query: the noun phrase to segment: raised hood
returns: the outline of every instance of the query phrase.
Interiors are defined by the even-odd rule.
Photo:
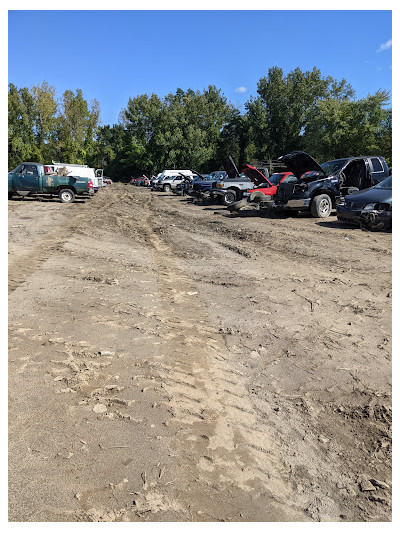
[[[233,161],[232,157],[230,156],[229,156],[223,160],[223,167],[227,174],[229,179],[231,179],[238,178],[240,174],[239,173],[237,168]]]
[[[321,177],[328,177],[320,165],[310,156],[306,153],[301,151],[296,151],[280,157],[279,160],[283,162],[292,173],[299,179],[303,176],[306,172],[315,171],[321,174]]]
[[[274,186],[272,184],[265,175],[260,172],[259,170],[252,166],[247,164],[245,164],[244,166],[243,164],[242,172],[256,185],[260,185],[264,183],[268,183],[270,186]]]

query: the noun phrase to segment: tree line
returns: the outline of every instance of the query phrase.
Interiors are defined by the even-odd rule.
[[[8,93],[8,126],[9,170],[22,161],[52,162],[52,160],[104,168],[105,174],[117,180],[143,174],[152,175],[166,168],[190,168],[203,172],[221,169],[221,160],[230,153],[239,166],[246,162],[263,161],[267,163],[292,150],[304,150],[320,162],[347,156],[370,155],[383,155],[391,165],[392,135],[392,110],[388,106],[390,99],[389,92],[382,90],[357,100],[354,90],[345,79],[337,80],[329,76],[324,77],[316,67],[307,72],[297,68],[285,74],[281,68],[274,66],[258,81],[257,93],[246,102],[242,111],[231,104],[219,89],[212,85],[202,91],[178,89],[162,98],[154,94],[143,94],[129,99],[126,108],[121,110],[119,122],[113,125],[100,125],[100,107],[97,101],[88,102],[80,89],[65,91],[61,98],[57,100],[55,89],[46,83],[30,88],[18,88],[10,82]]]

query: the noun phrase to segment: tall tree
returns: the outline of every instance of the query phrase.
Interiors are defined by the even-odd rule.
[[[391,157],[391,135],[388,131],[388,114],[384,107],[389,100],[389,94],[385,91],[379,91],[375,94],[359,100],[344,100],[329,98],[319,102],[315,108],[309,113],[308,122],[304,135],[305,149],[320,161],[324,161],[350,155],[354,156],[376,154]]]
[[[281,68],[276,66],[269,69],[267,77],[263,77],[259,80],[257,89],[258,97],[247,102],[246,106],[253,129],[253,136],[251,140],[256,148],[259,159],[275,158],[284,153],[296,149],[301,149],[303,145],[303,133],[307,123],[309,110],[315,107],[319,102],[330,96],[340,100],[346,100],[355,94],[353,90],[346,80],[337,81],[330,77],[323,77],[319,69],[314,67],[312,71],[303,71],[298,67],[286,75]]]
[[[89,150],[93,142],[93,136],[99,120],[99,105],[95,100],[89,108],[88,102],[83,97],[82,89],[77,89],[75,94],[70,90],[65,91],[62,98],[61,109],[61,113],[58,118],[57,129],[57,151],[60,156],[65,162],[83,164],[87,160]]]
[[[49,86],[47,82],[43,82],[41,85],[33,86],[31,91],[33,102],[35,123],[34,124],[34,130],[35,142],[40,160],[46,160],[50,156],[54,154],[51,146],[49,146],[49,142],[53,139],[56,122],[57,103],[55,96],[55,91],[54,87]]]
[[[8,163],[9,169],[13,168],[22,160],[35,159],[38,154],[35,143],[34,130],[35,117],[34,104],[34,100],[28,88],[23,88],[19,89],[13,84],[9,84],[8,97],[8,149],[9,159]]]

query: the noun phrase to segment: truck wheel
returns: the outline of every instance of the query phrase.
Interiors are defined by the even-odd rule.
[[[169,184],[165,184],[163,188],[164,192],[170,192],[171,190],[171,186]]]
[[[229,205],[228,208],[228,209],[230,212],[239,211],[240,209],[249,205],[249,203],[247,199],[243,199]]]
[[[12,199],[13,195],[13,192],[8,192],[8,200]]]
[[[228,190],[223,197],[222,200],[223,205],[228,206],[232,204],[236,201],[236,192],[233,190]]]
[[[75,196],[74,192],[70,189],[61,189],[58,194],[61,203],[69,203],[74,201],[75,197]]]
[[[331,213],[332,209],[332,202],[330,197],[326,194],[322,194],[314,197],[311,203],[311,213],[313,217],[318,218],[324,218],[328,217]]]

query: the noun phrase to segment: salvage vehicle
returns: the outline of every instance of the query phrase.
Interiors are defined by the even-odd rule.
[[[366,229],[376,230],[383,229],[390,229],[392,226],[392,175],[373,187],[358,193],[355,193],[345,197],[343,201],[337,205],[337,217],[339,221],[360,226]]]
[[[263,179],[265,183],[263,183],[255,188],[243,193],[243,199],[235,202],[227,207],[231,212],[238,211],[243,208],[249,206],[261,208],[262,207],[269,207],[273,206],[273,197],[276,193],[279,185],[284,182],[297,181],[292,172],[279,172],[273,174],[267,178],[258,170],[247,164],[246,166],[259,173],[260,177],[252,178],[258,180]]]
[[[82,178],[88,178],[92,181],[93,185],[93,189],[96,193],[103,185],[103,169],[96,169],[92,168],[87,165],[76,164],[62,163],[52,161],[52,165],[45,165],[45,173],[52,173],[62,169],[66,169],[69,175]]]
[[[244,193],[248,192],[258,185],[265,183],[269,174],[267,168],[263,167],[257,168],[247,164],[243,165],[242,171],[240,174],[230,155],[223,162],[224,170],[224,176],[219,175],[219,179],[214,179],[209,182],[199,184],[194,189],[193,194],[198,200],[203,199],[211,199],[211,201],[221,201],[222,205],[229,206],[243,198]]]
[[[224,169],[228,176],[226,180],[222,180],[218,182],[213,183],[210,193],[211,197],[215,199],[220,199],[222,204],[226,206],[229,206],[235,202],[242,199],[244,193],[248,192],[256,186],[266,182],[268,175],[268,170],[265,168],[259,169],[247,164],[243,165],[242,173],[239,172],[230,155],[223,162]]]
[[[296,151],[279,158],[297,179],[288,183],[281,183],[278,187],[274,200],[275,207],[282,210],[303,211],[310,211],[313,217],[320,218],[328,217],[337,204],[344,196],[373,186],[389,176],[389,170],[385,159],[381,156],[372,156],[348,157],[326,162],[320,165],[310,156],[304,152]]]
[[[23,162],[8,173],[8,198],[10,199],[16,194],[20,196],[27,196],[31,194],[44,194],[57,195],[62,203],[68,203],[73,202],[76,196],[81,195],[88,196],[93,194],[93,184],[92,180],[86,177],[74,176],[62,176],[55,174],[45,173],[44,165],[40,163],[30,162]]]
[[[207,180],[196,180],[196,182],[193,182],[193,186],[188,188],[187,192],[189,196],[192,196],[194,200],[198,201],[203,199],[210,198],[210,192],[213,186],[213,183],[226,179],[227,175],[225,171],[217,171],[210,173],[211,178]]]

